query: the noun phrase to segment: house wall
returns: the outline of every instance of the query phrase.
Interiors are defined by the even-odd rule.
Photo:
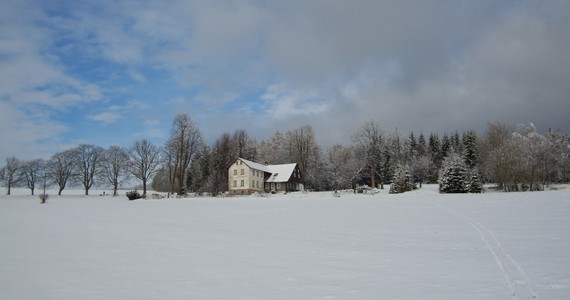
[[[265,172],[251,168],[246,164],[242,161],[238,159],[237,161],[228,168],[228,182],[229,190],[230,194],[250,194],[256,192],[262,192],[264,187],[264,180]]]
[[[283,192],[304,191],[303,178],[297,165],[289,178],[287,182],[265,182],[265,192]]]
[[[287,182],[280,182],[276,183],[274,182],[269,182],[265,183],[265,191],[268,192],[286,192],[299,191],[303,191],[304,187],[302,183],[295,182],[291,181]]]

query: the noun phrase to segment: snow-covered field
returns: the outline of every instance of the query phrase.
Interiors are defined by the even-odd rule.
[[[25,190],[14,196],[0,196],[0,299],[345,299],[570,299],[570,188],[556,191],[525,193],[487,193],[480,195],[439,195],[435,186],[427,186],[420,190],[400,195],[387,195],[387,189],[376,195],[346,194],[334,198],[331,193],[300,193],[265,197],[199,198],[127,201],[124,195],[115,198],[107,196],[80,196],[81,191],[59,197],[52,195],[47,204],[41,205],[37,196],[24,196]]]

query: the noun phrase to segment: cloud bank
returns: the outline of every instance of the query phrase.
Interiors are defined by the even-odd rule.
[[[126,145],[147,133],[159,144],[166,136],[175,113],[186,111],[192,116],[211,142],[223,132],[242,128],[261,140],[277,130],[283,131],[306,124],[314,126],[322,144],[349,143],[351,134],[366,120],[374,119],[388,131],[397,127],[403,132],[438,132],[473,129],[483,131],[488,122],[500,121],[512,124],[533,122],[542,130],[550,128],[570,131],[566,115],[570,108],[568,80],[570,76],[570,4],[566,1],[268,1],[84,1],[57,1],[49,6],[26,1],[5,1],[1,14],[0,35],[0,138],[4,141],[0,159],[10,155],[41,156],[79,141]]]

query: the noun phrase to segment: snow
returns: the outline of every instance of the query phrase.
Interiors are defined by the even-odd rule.
[[[242,161],[248,166],[253,169],[262,171],[267,173],[271,173],[271,170],[267,167],[269,166],[265,165],[251,161],[241,158],[237,158]]]
[[[64,191],[65,196],[51,196],[47,204],[40,204],[37,196],[24,196],[25,190],[14,196],[0,196],[0,299],[567,299],[570,291],[570,189],[544,192],[439,195],[436,186],[425,185],[422,189],[401,194],[388,195],[388,188],[375,195],[344,193],[335,198],[331,193],[295,193],[262,197],[199,198],[127,201],[125,196],[80,196],[81,191]]]
[[[267,166],[272,174],[272,175],[266,182],[288,182],[297,164],[293,163],[291,164],[269,165]]]

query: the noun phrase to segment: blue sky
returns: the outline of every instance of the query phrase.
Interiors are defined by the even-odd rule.
[[[307,124],[314,127],[321,145],[349,144],[351,134],[367,120],[374,119],[389,132],[398,127],[401,132],[440,132],[473,129],[483,132],[489,122],[500,121],[511,124],[534,122],[539,129],[553,128],[569,131],[570,93],[570,1],[365,1],[308,1],[304,0],[274,1],[241,0],[231,1],[56,1],[0,0],[0,159],[13,155],[23,159],[45,157],[81,143],[128,146],[138,139],[146,137],[159,144],[167,139],[172,120],[178,112],[188,112],[210,143],[223,132],[244,129],[259,140],[267,139],[276,130],[284,131]]]

